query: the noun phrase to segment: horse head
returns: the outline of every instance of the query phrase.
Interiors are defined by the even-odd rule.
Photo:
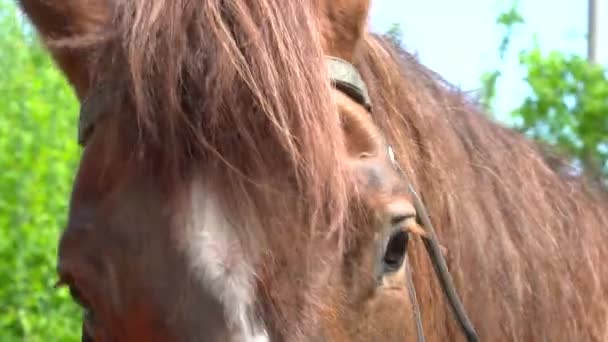
[[[147,2],[128,0],[110,4],[102,1],[59,3],[22,1],[24,7],[82,101],[80,130],[83,153],[73,187],[68,226],[60,240],[58,273],[85,311],[82,336],[94,341],[295,340],[402,340],[415,335],[412,307],[405,280],[405,256],[416,213],[387,143],[373,120],[364,83],[353,66],[365,32],[369,4],[368,0],[312,1],[297,5],[269,0],[258,2],[155,1]],[[42,18],[47,11],[57,12],[57,22]]]
[[[546,165],[540,151],[523,136],[490,121],[472,102],[409,54],[382,37],[367,32],[369,0],[87,0],[19,0],[22,7],[74,89],[81,103],[79,141],[84,146],[73,186],[67,225],[58,245],[58,274],[83,309],[83,341],[424,341],[454,340],[461,330],[469,340],[516,341],[606,341],[608,259],[606,197],[577,178],[566,179]],[[437,235],[414,187],[420,189],[437,225]],[[480,331],[473,330],[456,292],[460,295]],[[447,248],[441,249],[435,236],[439,235]]]

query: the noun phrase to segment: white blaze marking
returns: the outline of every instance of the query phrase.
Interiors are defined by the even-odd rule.
[[[269,341],[267,334],[253,313],[254,293],[254,270],[252,264],[253,257],[245,255],[235,232],[236,228],[227,219],[220,209],[214,194],[207,189],[201,181],[194,181],[191,190],[191,207],[190,220],[185,228],[184,242],[193,270],[205,286],[207,290],[223,304],[226,318],[230,327],[238,337],[238,341],[255,342],[265,342]]]

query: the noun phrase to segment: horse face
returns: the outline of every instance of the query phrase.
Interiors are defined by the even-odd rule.
[[[396,165],[389,146],[374,123],[370,114],[360,105],[336,90],[336,98],[344,125],[344,130],[350,157],[349,164],[358,185],[358,203],[361,210],[354,210],[350,237],[344,253],[340,270],[331,281],[335,302],[332,311],[338,310],[339,315],[327,315],[326,327],[331,340],[344,341],[415,341],[417,336],[414,311],[407,283],[406,264],[409,241],[416,229],[416,212],[412,204],[405,182]]]
[[[191,341],[200,340],[227,341],[233,335],[228,327],[220,300],[196,278],[186,254],[179,244],[184,231],[170,229],[175,226],[167,200],[144,169],[135,169],[116,164],[109,168],[99,166],[105,152],[99,140],[92,138],[85,149],[74,185],[68,226],[60,241],[58,270],[63,282],[69,286],[73,296],[84,308],[83,339],[98,341]],[[203,217],[197,224],[218,229],[225,223],[215,210],[207,206],[205,201],[199,208],[198,217]],[[208,253],[205,249],[222,248],[229,254],[229,245],[222,245],[219,234],[216,246],[201,246],[201,254]],[[230,295],[239,295],[238,291],[247,291],[235,284],[236,290]],[[233,280],[239,282],[239,270],[230,270],[235,274]]]
[[[261,284],[259,278],[269,259],[263,259],[264,251],[273,247],[262,240],[243,246],[228,215],[220,210],[211,186],[201,180],[193,183],[189,198],[180,199],[180,206],[189,208],[190,215],[183,221],[177,222],[174,210],[145,168],[136,168],[130,163],[113,163],[111,167],[101,167],[106,146],[94,134],[85,149],[75,182],[68,226],[59,245],[59,272],[85,310],[83,335],[101,341],[116,339],[121,341],[158,340],[198,341],[202,340],[225,341],[281,339],[285,336],[266,324],[275,318],[258,310],[260,286],[290,294],[290,283]],[[415,211],[410,202],[405,184],[395,168],[386,143],[365,109],[337,90],[335,96],[342,121],[348,153],[347,163],[357,183],[357,194],[343,249],[333,248],[344,253],[317,271],[328,274],[325,288],[318,289],[315,295],[327,301],[312,314],[318,322],[301,336],[303,340],[354,341],[403,341],[416,336],[412,307],[407,289],[405,263],[411,227],[415,224]]]

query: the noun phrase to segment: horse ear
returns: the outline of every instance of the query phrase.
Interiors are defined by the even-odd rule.
[[[324,43],[324,47],[326,54],[341,58],[352,62],[358,44],[366,32],[368,18],[370,6],[370,0],[317,0],[323,3],[318,7],[322,9],[321,18],[321,26]]]
[[[75,0],[19,0],[19,6],[39,33],[41,39],[46,45],[56,63],[60,67],[81,101],[89,89],[89,71],[87,65],[87,54],[84,50],[67,47],[61,47],[47,43],[55,40],[59,40],[77,36],[92,34],[103,28],[110,20],[110,6],[107,0],[91,0],[87,1]]]

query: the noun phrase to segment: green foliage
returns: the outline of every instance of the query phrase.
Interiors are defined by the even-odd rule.
[[[523,18],[517,10],[517,4],[515,1],[509,9],[499,14],[496,20],[496,23],[504,28],[505,32],[501,41],[499,48],[499,55],[501,60],[504,60],[507,51],[513,34],[516,27],[525,22]],[[500,70],[493,70],[482,74],[481,79],[482,86],[481,91],[480,101],[486,110],[490,110],[493,102],[496,96],[496,87],[498,80],[502,75]]]
[[[76,130],[78,105],[72,91],[59,71],[52,63],[47,54],[23,25],[23,18],[18,17],[13,1],[0,0],[0,68],[2,75],[0,88],[0,195],[0,341],[78,341],[80,311],[71,301],[66,290],[53,288],[57,278],[55,270],[58,237],[66,221],[67,204],[73,176],[80,150],[76,142]]]
[[[506,32],[503,37],[500,44],[499,51],[501,59],[503,58],[508,48],[512,34],[514,29],[517,25],[525,23],[524,19],[517,10],[517,5],[515,2],[510,9],[500,14],[499,15],[496,21],[499,25],[503,26],[506,30]]]
[[[403,33],[399,24],[397,23],[393,23],[390,27],[388,31],[384,34],[385,37],[392,41],[395,45],[400,46],[402,45],[403,41]]]
[[[526,80],[533,93],[526,98],[521,106],[514,111],[513,116],[522,119],[518,128],[537,139],[543,139],[558,147],[564,153],[578,157],[592,174],[606,173],[605,164],[608,159],[608,152],[605,148],[608,143],[608,79],[605,71],[600,66],[589,64],[586,59],[575,55],[568,56],[557,52],[544,53],[537,47],[529,51],[522,52],[520,56],[521,63],[527,67],[528,73]]]
[[[570,55],[555,51],[544,53],[537,43],[532,49],[520,51],[519,56],[520,65],[526,70],[525,80],[531,92],[511,114],[515,121],[515,127],[533,138],[555,147],[556,151],[571,158],[571,162],[579,162],[587,173],[596,179],[606,181],[608,177],[608,82],[607,71],[602,67],[588,62],[585,58],[575,55]],[[506,29],[505,36],[500,44],[499,53],[503,60],[515,27],[525,22],[517,10],[515,4],[507,11],[499,15],[497,23]],[[482,75],[482,103],[491,109],[496,90],[496,85],[501,74],[498,69]]]

